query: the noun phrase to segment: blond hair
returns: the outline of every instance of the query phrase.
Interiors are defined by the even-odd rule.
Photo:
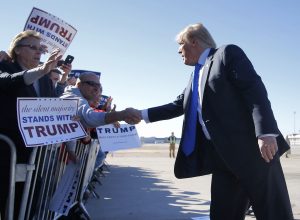
[[[216,48],[216,44],[213,38],[209,32],[204,26],[202,23],[198,23],[190,25],[189,25],[185,28],[176,36],[176,40],[178,43],[185,42],[189,42],[192,40],[197,40],[202,47],[205,48]]]
[[[40,40],[41,38],[40,33],[37,32],[32,30],[26,30],[16,35],[11,42],[10,47],[8,50],[8,55],[14,60],[16,60],[17,54],[16,56],[15,49],[16,47],[20,45],[23,40],[29,38],[29,37],[33,37],[38,39]]]

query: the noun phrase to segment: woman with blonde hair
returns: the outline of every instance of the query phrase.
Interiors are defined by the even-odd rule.
[[[46,62],[40,65],[40,56],[46,52],[46,47],[41,44],[41,37],[39,33],[31,30],[26,30],[15,36],[12,40],[7,54],[9,57],[0,61],[0,99],[2,103],[2,107],[0,109],[0,133],[5,135],[12,139],[12,140],[16,146],[17,154],[17,163],[27,163],[31,152],[31,148],[26,148],[19,130],[17,120],[17,110],[16,101],[18,97],[54,97],[54,92],[53,85],[47,74],[50,70],[56,68],[57,62],[61,57],[58,49],[54,50],[50,55]],[[9,174],[10,169],[9,165],[10,151],[6,143],[0,141],[0,177],[1,181],[0,194],[1,215],[5,213],[6,202],[8,198]],[[17,183],[15,190],[15,216],[19,211],[19,203],[21,199],[23,191],[23,183]]]

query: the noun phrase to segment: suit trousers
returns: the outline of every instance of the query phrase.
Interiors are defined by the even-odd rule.
[[[249,203],[249,200],[247,196],[239,183],[238,179],[230,170],[220,155],[217,151],[212,142],[206,139],[202,131],[200,136],[199,143],[201,143],[201,151],[205,154],[205,158],[201,158],[204,162],[203,168],[211,170],[212,174],[211,191],[210,218],[212,220],[240,220],[245,218],[245,214]]]
[[[204,138],[206,140],[201,140],[205,145],[206,156],[210,157],[212,169],[211,195],[210,214],[210,220],[241,220],[245,219],[245,215],[250,202],[252,206],[257,220],[292,220],[293,216],[291,206],[285,181],[278,155],[268,164],[262,167],[262,170],[258,170],[254,176],[242,177],[236,175],[231,170],[218,152],[218,149],[214,146],[212,142]]]

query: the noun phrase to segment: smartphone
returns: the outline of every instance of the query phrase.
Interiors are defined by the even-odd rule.
[[[71,64],[73,62],[74,58],[74,56],[70,55],[68,55],[64,61],[64,64]]]
[[[65,60],[59,60],[57,63],[57,67],[59,67],[63,64],[71,64],[74,59],[74,57],[70,55],[68,55]]]

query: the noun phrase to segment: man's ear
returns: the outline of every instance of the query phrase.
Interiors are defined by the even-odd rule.
[[[193,47],[197,47],[199,44],[197,40],[193,39],[192,38],[191,43]]]

